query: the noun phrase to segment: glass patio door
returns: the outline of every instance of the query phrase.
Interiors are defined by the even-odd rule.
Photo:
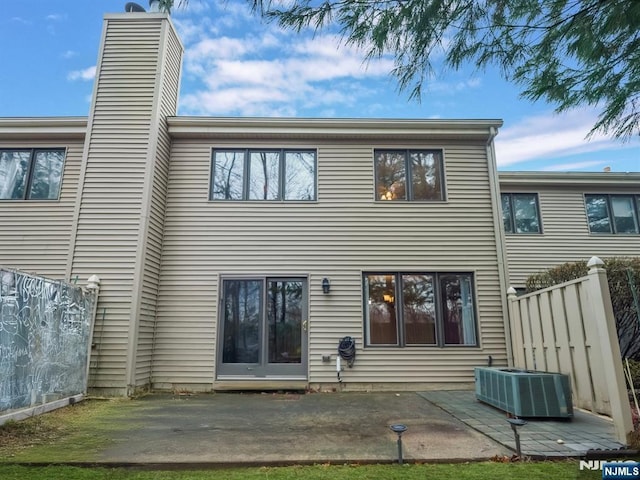
[[[302,278],[245,278],[241,279],[222,279],[222,298],[219,323],[218,361],[217,377],[263,377],[280,378],[285,377],[306,378],[307,350],[307,280]]]

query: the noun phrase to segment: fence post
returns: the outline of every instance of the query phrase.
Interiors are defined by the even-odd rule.
[[[507,296],[508,312],[510,327],[510,337],[508,340],[511,345],[512,357],[511,355],[512,360],[508,366],[512,368],[524,367],[524,364],[522,352],[523,347],[522,342],[522,335],[519,328],[516,328],[517,323],[519,323],[519,312],[515,312],[515,301],[517,298],[517,292],[514,287],[509,287],[507,291]]]
[[[95,325],[95,321],[97,310],[98,299],[101,282],[100,278],[96,275],[93,275],[88,278],[88,282],[86,288],[87,293],[92,296],[91,311],[89,315],[89,320],[90,324],[89,329],[89,336],[87,356],[87,362],[85,380],[84,393],[87,394],[88,390],[90,372],[92,348],[93,344],[93,337]]]
[[[628,444],[628,435],[633,429],[630,407],[623,370],[616,325],[607,279],[606,271],[603,267],[604,263],[600,258],[593,256],[586,265],[589,267],[587,284],[588,294],[602,350],[601,354],[603,371],[608,373],[605,380],[609,391],[612,417],[614,424],[617,440],[626,445]]]

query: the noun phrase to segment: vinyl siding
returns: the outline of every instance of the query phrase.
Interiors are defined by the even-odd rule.
[[[166,117],[176,115],[182,55],[182,48],[174,30],[167,22],[163,28],[167,29],[161,57],[159,91],[156,95],[159,100],[155,114],[154,123],[157,132],[157,142],[149,147],[155,151],[155,162],[149,166],[152,170],[148,205],[148,217],[142,277],[142,289],[140,302],[139,323],[135,367],[135,386],[145,386],[150,383],[159,277],[161,265],[161,257],[171,141],[166,124]]]
[[[526,235],[506,234],[506,245],[511,286],[524,288],[527,277],[566,262],[586,260],[595,255],[599,257],[624,256],[637,256],[640,251],[640,235],[615,235],[593,234],[589,232],[584,200],[584,193],[631,193],[640,194],[640,188],[618,188],[610,186],[597,186],[594,180],[594,187],[573,187],[569,184],[552,186],[524,186],[501,183],[501,190],[506,193],[534,192],[538,193],[543,234]]]
[[[157,225],[162,216],[162,204],[147,209],[150,186],[154,173],[155,156],[154,129],[158,128],[159,114],[155,109],[159,82],[159,64],[164,19],[152,16],[129,14],[105,16],[103,46],[97,70],[94,102],[90,116],[82,196],[78,208],[77,226],[72,253],[72,276],[83,278],[96,273],[102,280],[95,330],[90,387],[125,392],[135,386],[130,371],[140,359],[136,353],[139,339],[149,349],[155,305],[154,278],[159,268],[158,254],[162,228]],[[162,169],[166,167],[166,139],[161,136],[158,148],[160,155],[156,199],[162,192]],[[141,323],[145,326],[142,335],[137,331]],[[142,367],[141,378],[146,373]]]
[[[83,142],[77,139],[67,140],[62,136],[54,135],[55,140],[27,141],[22,140],[8,141],[0,141],[0,148],[66,148],[66,153],[60,195],[58,201],[37,201],[31,200],[9,201],[0,201],[0,265],[6,266],[61,280],[65,278],[68,252],[78,186],[78,180],[82,158]]]
[[[358,348],[356,366],[344,373],[346,382],[472,382],[474,366],[486,364],[488,354],[498,362],[506,363],[505,340],[485,143],[391,141],[375,145],[358,141],[325,141],[267,142],[187,140],[174,140],[170,169],[154,361],[154,383],[159,385],[176,384],[212,384],[214,377],[219,275],[297,275],[309,278],[309,382],[336,382],[335,364],[322,364],[322,354],[335,354],[340,337],[355,336]],[[479,322],[479,347],[363,348],[363,312],[362,271],[474,271]],[[222,147],[279,147],[318,148],[318,202],[208,202],[211,148]],[[374,202],[373,148],[410,147],[444,148],[448,201],[424,203]],[[321,278],[331,278],[331,294],[322,295]]]

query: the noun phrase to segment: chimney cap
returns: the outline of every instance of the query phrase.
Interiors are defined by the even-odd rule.
[[[127,2],[125,6],[125,12],[129,13],[134,12],[142,13],[147,11],[140,5],[134,2]]]

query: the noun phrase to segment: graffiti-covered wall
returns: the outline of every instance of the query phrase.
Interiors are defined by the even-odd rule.
[[[0,268],[0,412],[28,407],[86,392],[87,380],[87,371],[94,307],[97,295],[96,291],[84,291],[79,287],[63,282],[30,275],[13,270]]]

